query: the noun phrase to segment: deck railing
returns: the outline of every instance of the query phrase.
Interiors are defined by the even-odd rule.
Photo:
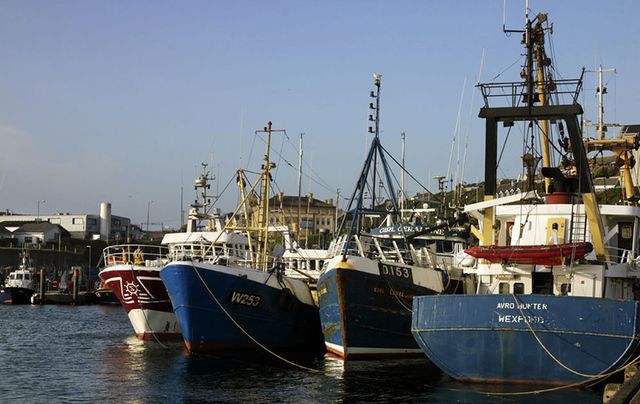
[[[120,245],[115,245],[107,246],[103,251],[103,256],[106,267],[121,264],[129,264],[149,266],[155,266],[162,262],[167,256],[168,250],[165,246],[155,245],[133,244],[124,244]]]

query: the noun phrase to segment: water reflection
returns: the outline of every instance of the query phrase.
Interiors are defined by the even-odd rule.
[[[289,403],[312,402],[459,402],[468,403],[575,402],[601,402],[600,393],[572,390],[540,395],[501,397],[484,395],[484,391],[518,391],[532,388],[528,386],[506,386],[459,383],[446,377],[426,359],[367,361],[345,362],[322,354],[278,353],[295,363],[317,371],[302,370],[275,358],[266,352],[230,353],[223,355],[188,355],[181,342],[161,343],[137,340],[124,310],[118,307],[22,306],[24,307],[0,307],[0,361],[7,370],[0,379],[0,389],[3,399],[16,399],[28,402],[111,402],[134,403],[167,402],[176,403],[199,402],[235,402],[246,401],[261,403],[282,402]],[[30,386],[26,389],[16,389],[17,385]]]

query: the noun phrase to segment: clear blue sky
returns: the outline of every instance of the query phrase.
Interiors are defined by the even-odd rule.
[[[295,166],[298,135],[304,131],[305,158],[327,187],[305,180],[302,190],[322,199],[335,198],[335,188],[347,194],[353,189],[365,152],[368,107],[373,72],[382,72],[382,140],[387,149],[400,154],[400,132],[407,132],[407,168],[433,189],[429,176],[446,174],[457,113],[465,78],[461,138],[470,124],[469,150],[464,177],[470,183],[482,178],[483,126],[477,115],[481,97],[476,93],[471,115],[469,105],[484,48],[485,56],[481,80],[492,78],[515,62],[522,51],[519,38],[502,34],[503,0],[463,1],[112,1],[58,1],[0,0],[0,209],[35,214],[38,200],[45,200],[40,212],[98,213],[100,201],[112,201],[114,214],[127,216],[137,223],[145,221],[149,200],[151,221],[174,226],[179,222],[181,185],[185,189],[185,203],[193,198],[193,180],[202,161],[212,162],[222,187],[240,165],[257,170],[264,145],[253,133],[271,120],[276,128],[286,128],[291,144],[274,135],[274,149]],[[553,41],[558,69],[565,78],[577,76],[582,66],[616,68],[617,75],[608,74],[607,121],[639,123],[640,87],[640,3],[633,1],[530,1],[532,13],[547,12],[554,23]],[[276,181],[286,194],[297,194],[296,169],[275,158],[280,167]],[[524,1],[508,1],[506,19],[508,28],[522,29]],[[588,74],[584,100],[587,118],[595,118],[594,74]],[[224,212],[235,205],[235,191],[220,202]],[[499,79],[517,80],[518,64]],[[517,161],[514,170],[503,175],[518,176]]]

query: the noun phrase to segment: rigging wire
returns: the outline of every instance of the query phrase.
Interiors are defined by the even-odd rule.
[[[399,163],[393,156],[389,151],[384,148],[384,146],[380,145],[380,147],[385,153],[388,157],[392,159],[392,161],[398,165],[409,177],[417,183],[417,185],[430,195],[435,196],[430,190],[429,190],[418,180]]]
[[[488,80],[489,84],[491,82],[493,82],[503,74],[521,61],[524,57],[524,55],[520,55],[514,62],[492,78]]]
[[[319,176],[317,174],[314,169],[309,169],[313,174],[309,174],[303,170],[302,176],[312,182],[316,184],[327,191],[332,193],[335,192],[335,188],[333,188],[325,181]],[[297,171],[296,166],[289,161],[289,160],[284,157],[282,153],[275,151],[271,151],[275,154],[288,166],[293,169],[296,169],[296,173]],[[303,156],[303,163],[306,163],[306,161]],[[260,140],[264,142],[264,138]]]

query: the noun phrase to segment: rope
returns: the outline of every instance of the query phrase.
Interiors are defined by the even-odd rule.
[[[627,364],[613,371],[596,375],[589,375],[581,373],[571,369],[563,364],[554,356],[553,356],[540,340],[531,326],[528,320],[522,311],[520,303],[514,293],[512,295],[523,318],[529,329],[545,352],[561,366],[572,373],[588,378],[585,380],[581,381],[559,386],[542,389],[516,392],[493,392],[481,391],[477,393],[489,396],[514,396],[531,395],[562,390],[577,387],[603,379],[624,370],[640,361],[640,355],[635,358]]]
[[[237,328],[257,345],[265,351],[278,359],[282,360],[284,362],[300,369],[308,371],[314,373],[324,373],[323,371],[316,369],[307,367],[293,362],[281,356],[269,349],[261,343],[246,331],[231,315],[224,307],[216,297],[210,289],[202,277],[192,260],[191,262],[192,266],[197,276],[212,298],[218,306]]]
[[[559,365],[566,370],[578,376],[589,378],[600,378],[612,375],[621,369],[618,369],[608,373],[603,373],[594,375],[582,373],[572,369],[563,363],[552,354],[540,339],[537,334],[531,326],[521,307],[520,303],[515,294],[512,294],[520,313],[532,334],[535,338],[538,343],[549,356]],[[639,356],[633,361],[639,360],[640,356]],[[633,335],[631,338],[633,341]]]

